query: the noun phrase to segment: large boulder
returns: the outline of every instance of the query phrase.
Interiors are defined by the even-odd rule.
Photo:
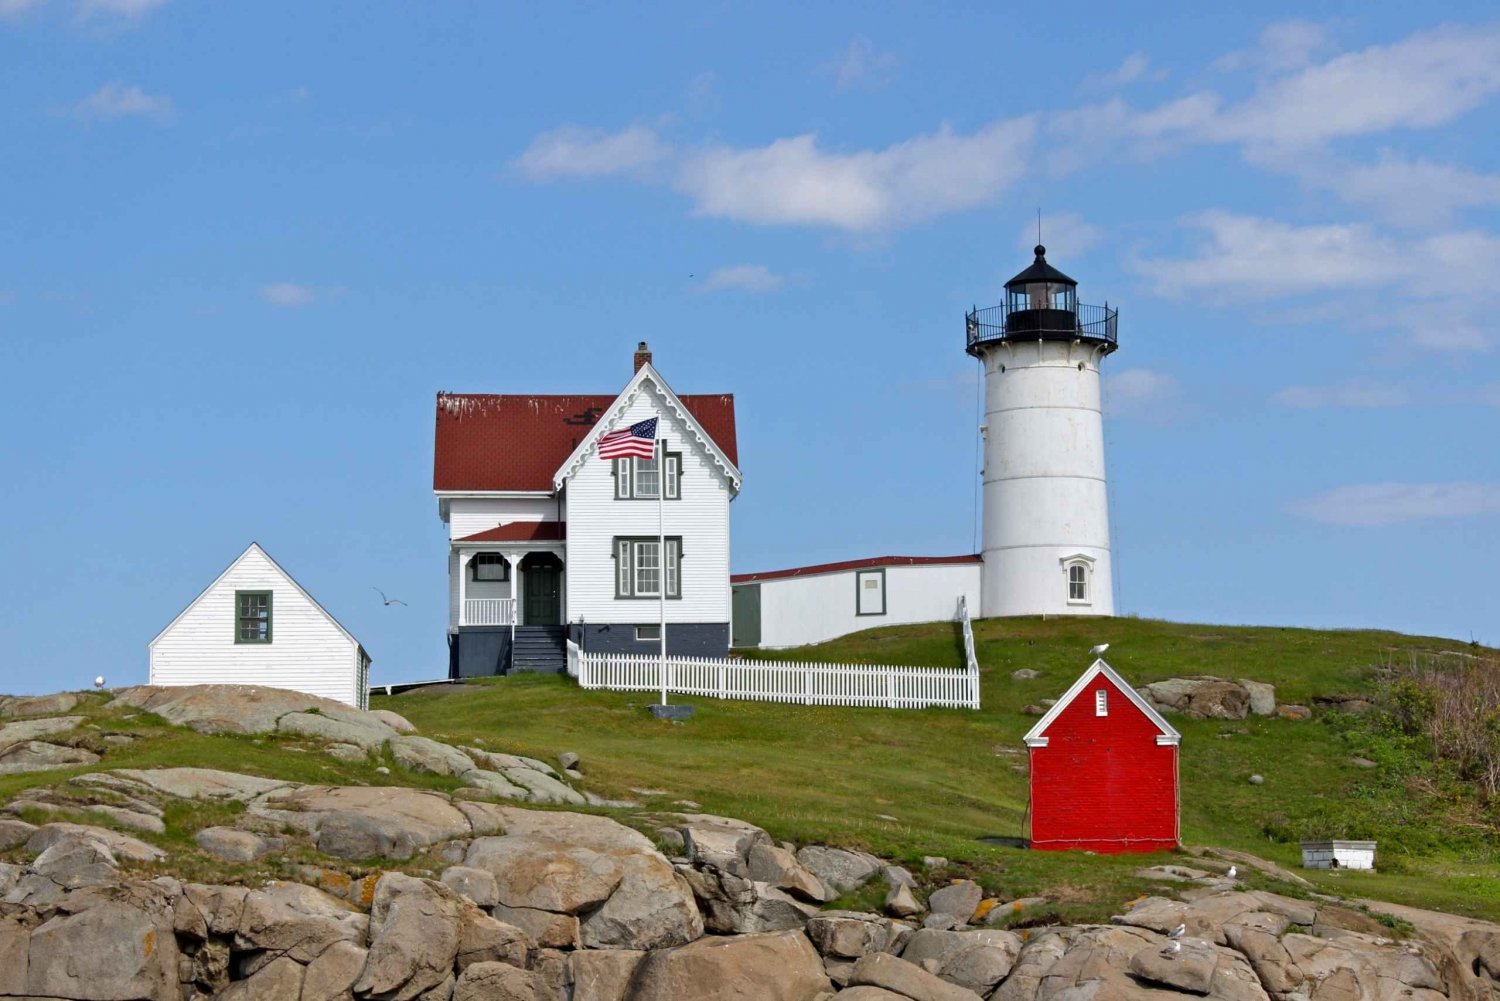
[[[99,755],[84,748],[77,748],[36,741],[22,741],[0,749],[0,774],[26,773],[80,765],[94,764],[101,760]]]
[[[507,832],[504,836],[475,838],[469,846],[464,862],[466,867],[486,871],[494,877],[499,905],[508,909],[504,915],[541,939],[569,935],[572,925],[546,915],[578,917],[578,936],[583,945],[598,948],[654,949],[684,944],[703,934],[703,922],[690,887],[645,837],[608,818],[566,813],[546,813],[491,806],[491,813]]]
[[[219,770],[191,767],[173,767],[144,770],[120,769],[110,774],[153,791],[184,799],[214,799],[247,801],[270,792],[292,788],[294,783]]]
[[[81,716],[67,716],[65,717],[42,718],[19,721],[0,726],[0,751],[15,744],[66,732],[74,728],[86,718]]]
[[[78,706],[79,698],[76,694],[67,692],[38,696],[0,696],[0,717],[10,717],[51,716],[70,712]]]
[[[455,892],[442,884],[398,873],[388,873],[378,882],[370,915],[371,936],[367,961],[354,987],[355,992],[408,1001],[443,983],[450,977],[460,945],[460,924],[466,904]]]
[[[634,950],[582,950],[571,953],[568,962],[568,978],[572,983],[572,1001],[629,1001],[628,991],[635,971],[647,953]]]
[[[465,812],[439,792],[399,787],[345,787],[305,786],[266,797],[251,806],[251,813],[301,828],[312,834],[319,852],[351,860],[378,858],[405,859],[430,845],[470,836],[474,830]]]
[[[160,849],[134,837],[103,828],[71,823],[57,822],[43,825],[33,831],[26,843],[26,851],[39,855],[60,841],[80,838],[96,842],[106,847],[115,858],[138,863],[152,862],[165,858],[165,853]]]
[[[983,898],[983,889],[975,881],[964,879],[956,880],[929,895],[927,905],[929,910],[936,915],[949,915],[962,925],[970,922]]]
[[[850,986],[871,986],[885,989],[916,1001],[980,1001],[980,996],[973,991],[945,981],[914,964],[885,953],[873,953],[862,958],[855,965],[849,977]]]
[[[711,865],[699,864],[678,866],[678,872],[690,888],[701,912],[705,929],[716,934],[737,934],[778,931],[801,927],[817,910],[817,906],[801,901],[768,883],[759,882],[721,870]]]
[[[749,854],[754,846],[773,846],[772,840],[764,830],[739,820],[709,815],[688,814],[681,816],[677,829],[683,838],[685,854],[695,862],[711,865],[736,876],[749,877]]]
[[[464,970],[453,988],[452,1001],[539,1001],[538,987],[535,976],[530,972],[503,963],[487,962],[473,965]]]
[[[363,946],[371,919],[352,908],[349,904],[315,888],[292,882],[272,881],[262,889],[247,891],[237,909],[234,904],[236,895],[230,894],[221,900],[229,909],[224,918],[238,911],[238,921],[233,934],[235,951],[261,953],[272,957],[287,956],[301,963],[311,962],[339,941]]]
[[[836,894],[848,893],[860,887],[882,869],[883,863],[877,858],[866,853],[821,846],[807,846],[796,852],[796,861],[820,880],[822,884]]]
[[[746,854],[747,874],[752,881],[767,883],[800,899],[814,903],[824,903],[831,897],[820,880],[802,865],[791,851],[769,843],[769,838],[767,843],[753,843]]]
[[[769,934],[705,938],[691,944],[649,953],[636,968],[630,1001],[736,1001],[813,1001],[820,993],[832,991],[818,955],[800,931]]]
[[[68,906],[31,931],[28,946],[24,989],[15,993],[50,998],[75,998],[96,1001],[134,1001],[138,999],[174,998],[178,996],[178,950],[173,930],[171,901],[164,888],[148,883],[134,883],[82,891],[69,896]]]
[[[288,714],[316,710],[319,714],[359,726],[373,722],[386,726],[368,713],[336,701],[296,691],[253,685],[211,684],[179,686],[136,686],[117,693],[114,705],[133,707],[157,714],[172,723],[207,733],[259,734],[276,731],[278,719]]]
[[[459,776],[477,767],[471,759],[455,747],[422,736],[394,736],[389,743],[389,748],[394,759],[400,764],[410,769],[440,775]]]
[[[1213,676],[1200,676],[1188,678],[1176,678],[1148,684],[1137,691],[1158,711],[1177,711],[1191,718],[1202,718],[1235,720],[1246,718],[1250,710],[1251,694],[1238,683]]]
[[[846,911],[823,911],[811,918],[806,925],[806,935],[822,955],[835,959],[855,960],[873,952],[897,951],[911,933],[910,928],[873,913]]]
[[[357,745],[368,750],[375,750],[399,735],[396,730],[371,714],[364,714],[364,718],[353,720],[326,715],[322,713],[296,712],[281,716],[277,721],[277,729],[285,733],[316,738],[326,741]]]

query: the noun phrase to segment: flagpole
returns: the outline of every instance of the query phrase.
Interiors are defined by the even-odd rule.
[[[665,545],[664,525],[665,463],[664,439],[658,432],[656,441],[658,485],[659,623],[661,699],[662,706],[667,705],[666,618],[667,560]]]

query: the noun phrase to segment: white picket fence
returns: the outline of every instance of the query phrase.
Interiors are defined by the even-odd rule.
[[[584,689],[661,692],[664,665],[667,691],[673,694],[820,705],[885,707],[894,709],[940,707],[979,709],[980,705],[978,666],[974,655],[973,636],[967,610],[961,598],[959,612],[964,635],[966,667],[944,668],[685,657],[645,655],[583,652],[571,639],[567,644],[568,671]]]

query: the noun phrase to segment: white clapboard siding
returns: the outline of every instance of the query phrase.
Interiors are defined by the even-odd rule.
[[[956,601],[962,596],[974,610],[980,605],[981,563],[971,561],[909,565],[875,565],[788,577],[771,577],[758,582],[760,605],[760,648],[782,648],[813,644],[875,627],[952,620]],[[883,614],[859,614],[857,599],[860,574],[883,573],[885,603]],[[746,582],[738,586],[757,586],[757,582]]]
[[[451,498],[448,502],[450,539],[457,540],[495,528],[500,525],[524,521],[559,521],[559,503],[555,496],[543,497],[495,497]]]
[[[667,600],[667,622],[699,623],[730,622],[729,556],[729,486],[694,437],[647,384],[612,427],[617,428],[656,416],[661,418],[657,433],[667,439],[667,451],[682,453],[681,499],[664,502],[666,536],[682,536],[681,599]],[[659,619],[657,599],[615,599],[615,566],[612,543],[615,536],[656,536],[658,532],[658,502],[654,500],[616,500],[611,465],[591,453],[567,483],[566,603],[570,620],[592,623],[652,623]]]
[[[150,684],[169,686],[197,684],[251,684],[301,691],[363,708],[367,701],[368,660],[358,642],[344,629],[256,544],[252,544],[233,564],[164,629],[150,644]],[[236,644],[236,590],[272,591],[271,643],[265,644]]]
[[[730,699],[841,706],[901,709],[937,707],[980,709],[978,664],[971,659],[964,668],[935,668],[877,665],[790,662],[668,656],[665,660],[666,686],[668,693]],[[657,692],[662,690],[663,659],[646,655],[583,652],[571,641],[567,642],[568,672],[586,689]]]

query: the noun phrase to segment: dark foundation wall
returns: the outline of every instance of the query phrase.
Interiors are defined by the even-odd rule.
[[[569,625],[569,637],[585,651],[652,655],[659,653],[660,645],[658,640],[639,641],[635,639],[636,624],[574,624]],[[669,655],[726,658],[729,648],[729,623],[669,623],[666,628],[667,651]],[[655,623],[640,623],[647,626]]]
[[[501,674],[509,664],[511,639],[510,626],[493,628],[465,627],[450,638],[450,678],[486,677]]]

